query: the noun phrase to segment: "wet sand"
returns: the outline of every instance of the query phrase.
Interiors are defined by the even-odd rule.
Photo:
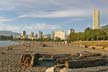
[[[18,45],[8,46],[13,48],[11,49],[13,50],[8,50],[8,47],[4,47],[0,47],[0,72],[45,72],[46,68],[47,67],[40,67],[36,66],[38,67],[27,68],[20,66],[18,63],[19,60],[21,55],[22,54],[26,53],[26,49],[24,45],[22,44],[20,45]],[[108,55],[108,52],[107,51],[97,50],[90,49],[82,47],[79,47],[71,44],[57,43],[45,42],[44,44],[48,45],[46,47],[42,47],[40,42],[30,42],[30,47],[29,51],[32,53],[40,53],[55,54],[74,54],[81,51],[89,51],[97,53],[100,53],[104,55]],[[93,67],[83,68],[73,69],[73,72],[108,72],[108,66],[96,66],[98,67]]]

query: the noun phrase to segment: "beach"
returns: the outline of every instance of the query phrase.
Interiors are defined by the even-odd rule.
[[[1,47],[0,48],[0,72],[46,72],[44,71],[48,68],[46,67],[42,67],[38,66],[26,68],[27,67],[22,66],[18,63],[21,55],[27,53],[26,50],[24,43],[27,43],[25,42],[22,43],[18,45],[5,46]],[[72,54],[72,55],[78,52],[84,51],[88,51],[98,53],[100,53],[104,55],[108,55],[108,52],[103,50],[98,50],[90,49],[79,46],[74,45],[70,43],[71,44],[66,44],[59,42],[43,42],[42,44],[43,44],[47,45],[44,47],[40,44],[42,43],[40,42],[29,42],[30,44],[29,53],[35,53],[50,54]],[[73,69],[73,72],[108,72],[108,66],[106,65],[104,66],[91,67],[85,68],[81,68]],[[10,48],[10,49],[7,48],[11,47]]]

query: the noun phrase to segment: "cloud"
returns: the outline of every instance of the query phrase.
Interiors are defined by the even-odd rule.
[[[2,11],[14,10],[15,9],[14,5],[13,7],[0,7],[0,11],[1,11],[4,10]]]
[[[19,27],[11,25],[8,25],[8,21],[9,22],[14,20],[9,18],[4,17],[0,17],[0,30],[5,30],[12,31],[20,29],[19,28]]]
[[[31,8],[38,8],[38,5],[40,7],[44,5],[44,6],[50,4],[52,4],[52,0],[45,0],[47,1],[39,0],[1,0],[0,3],[0,10],[4,10],[2,11],[7,10],[19,10],[23,8],[25,11],[25,8],[29,10]]]
[[[53,11],[49,12],[47,11],[35,12],[31,12],[27,14],[20,15],[19,18],[29,17],[34,18],[55,18],[68,17],[83,17],[91,15],[90,14],[90,12],[86,10],[66,10],[62,11]]]
[[[11,21],[12,20],[4,17],[0,17],[0,23]]]
[[[106,8],[107,10],[107,5],[108,1],[106,0],[94,0],[96,1],[88,0],[44,0],[46,1],[40,0],[1,0],[0,3],[0,10],[4,10],[2,9],[6,10],[19,9],[19,10],[23,8],[24,10],[28,10],[28,11],[32,9],[33,10],[44,10],[42,9],[47,10],[55,10],[53,9],[58,10],[56,9],[60,10],[63,9],[61,10],[65,9],[63,10],[70,9],[77,9],[75,8],[80,9],[80,8],[83,9],[81,8],[85,9],[83,8],[89,9],[93,8],[92,9],[95,7],[100,8],[98,7]]]
[[[40,30],[45,31],[49,31],[59,29],[62,27],[59,25],[49,24],[41,23],[43,24],[37,23],[35,24],[28,24],[24,26],[22,25],[24,24],[20,25],[12,25],[0,24],[0,30],[6,30],[11,31],[22,32],[24,30],[29,31],[27,32],[34,31],[39,31]]]
[[[30,30],[55,30],[60,28],[60,25],[45,24],[45,23],[40,24],[36,23],[38,24],[31,24],[27,26],[23,27],[23,29]]]
[[[16,31],[21,28],[17,26],[15,26],[4,24],[0,24],[0,30],[4,30],[11,31]]]
[[[46,1],[40,0],[1,0],[0,5],[0,11],[3,10],[12,10],[14,12],[15,10],[16,14],[20,13],[18,14],[23,14],[19,17],[45,17],[43,18],[48,17],[46,18],[51,17],[64,17],[69,16],[80,15],[78,14],[83,15],[85,15],[86,12],[84,11],[84,13],[82,13],[84,9],[85,10],[91,10],[91,11],[95,8],[99,8],[101,10],[102,8],[105,12],[107,10],[108,4],[107,6],[108,1],[106,0],[94,0],[96,1],[88,0],[44,0]],[[38,13],[36,12],[39,11],[43,11],[42,13]],[[75,9],[82,9],[80,10],[79,11],[79,13],[77,12],[78,10]],[[108,13],[104,13],[102,14],[106,14]],[[33,12],[34,10],[36,13]],[[50,11],[52,12],[47,12]],[[31,13],[27,13],[30,12],[31,12]],[[33,13],[32,15],[32,11]],[[81,11],[81,14],[80,12]]]
[[[2,11],[14,10],[16,5],[16,2],[13,0],[1,0],[0,3],[0,11],[1,11],[4,10]]]

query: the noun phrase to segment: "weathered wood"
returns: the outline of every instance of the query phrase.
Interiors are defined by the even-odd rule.
[[[79,57],[85,57],[96,56],[100,56],[100,53],[92,53],[87,51],[83,51],[78,53],[79,55]]]
[[[24,66],[28,67],[37,66],[38,65],[43,66],[48,65],[45,67],[50,67],[56,65],[56,66],[59,65],[64,64],[67,69],[70,68],[76,68],[87,67],[102,65],[106,63],[105,57],[104,57],[100,54],[88,52],[89,51],[83,51],[85,52],[81,52],[80,51],[79,56],[69,55],[65,54],[67,55],[63,54],[64,55],[60,54],[56,55],[44,54],[38,54],[40,53],[32,54],[25,54],[21,56],[19,63]]]
[[[65,61],[65,70],[61,70],[60,72],[65,72],[63,71],[68,72],[69,72],[69,65],[68,61]]]
[[[25,55],[21,55],[21,57],[19,61],[19,64],[24,65],[22,66],[30,67],[31,65],[32,58],[30,54],[23,54]]]

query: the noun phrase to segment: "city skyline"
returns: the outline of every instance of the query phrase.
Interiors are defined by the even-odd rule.
[[[108,24],[108,8],[107,10],[108,4],[107,6],[108,1],[104,0],[97,0],[93,1],[89,0],[48,0],[44,1],[40,0],[1,0],[0,5],[0,30],[7,30],[21,33],[24,30],[30,33],[31,32],[37,32],[41,31],[45,33],[51,33],[52,31],[63,30],[67,31],[67,30],[71,29],[75,29],[75,31],[84,31],[84,29],[88,27],[92,28],[93,24],[92,14],[94,9],[98,9],[100,12],[100,26],[102,26]]]

